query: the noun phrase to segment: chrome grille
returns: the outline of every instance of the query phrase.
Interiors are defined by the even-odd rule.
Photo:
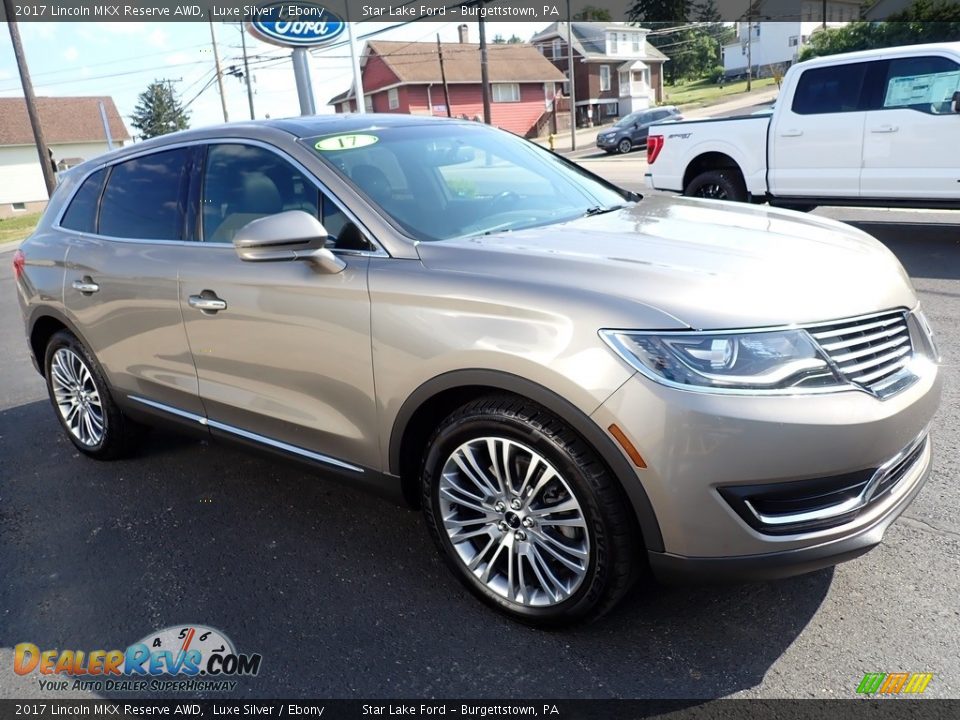
[[[843,321],[809,328],[808,332],[832,361],[845,379],[868,389],[874,390],[888,384],[906,365],[913,355],[913,349],[905,311],[895,311],[885,314],[853,320]]]

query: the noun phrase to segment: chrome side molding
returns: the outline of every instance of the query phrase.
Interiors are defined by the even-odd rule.
[[[365,472],[363,468],[329,456],[318,453],[248,431],[148,399],[128,394],[128,399],[167,413],[196,422],[201,425],[229,433],[248,440],[322,463],[361,474]]]

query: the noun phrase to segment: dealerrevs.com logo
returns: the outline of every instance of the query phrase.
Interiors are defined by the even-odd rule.
[[[223,692],[234,690],[237,684],[236,677],[255,676],[259,673],[262,656],[256,653],[248,654],[238,653],[230,639],[218,630],[200,625],[169,626],[121,650],[42,649],[34,643],[20,643],[15,646],[14,671],[19,675],[39,674],[38,683],[43,691],[71,690],[135,692],[142,691],[190,692],[205,691]]]

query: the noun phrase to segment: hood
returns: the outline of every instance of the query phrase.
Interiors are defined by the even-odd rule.
[[[492,276],[518,283],[551,285],[608,297],[656,309],[695,329],[728,329],[827,321],[917,304],[906,272],[892,253],[869,235],[843,223],[784,210],[723,202],[658,196],[646,199],[620,211],[549,226],[485,236],[418,244],[421,260],[427,268]]]

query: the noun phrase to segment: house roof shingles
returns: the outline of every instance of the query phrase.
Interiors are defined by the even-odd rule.
[[[113,139],[127,141],[130,136],[111,97],[107,96],[81,97],[37,97],[36,101],[42,129],[48,146],[56,144],[106,141],[98,102],[103,101]],[[27,111],[25,99],[21,97],[0,97],[0,146],[31,145],[35,142]]]
[[[565,76],[533,46],[525,44],[489,44],[488,48],[488,73],[492,83],[512,82],[565,82]],[[442,82],[436,44],[398,41],[380,41],[370,40],[363,55],[375,54],[381,57],[402,84],[425,84]],[[445,76],[449,83],[481,83],[479,45],[466,43],[442,43]],[[353,97],[353,88],[329,100],[331,104]]]

